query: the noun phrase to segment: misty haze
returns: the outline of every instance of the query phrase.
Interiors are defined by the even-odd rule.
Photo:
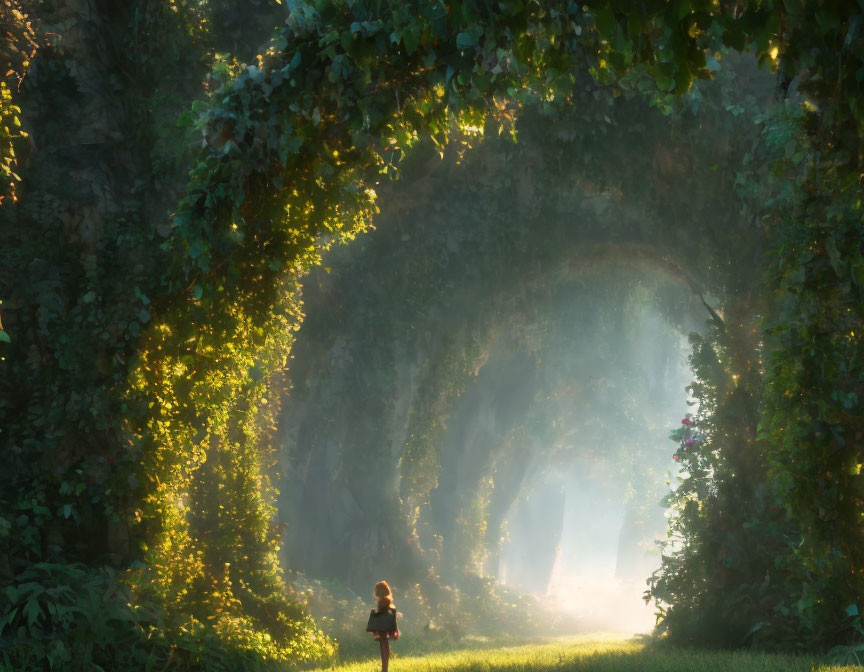
[[[625,2],[621,0],[0,0],[0,370],[0,672],[789,672],[839,672],[864,665],[864,29],[864,5],[826,0]]]

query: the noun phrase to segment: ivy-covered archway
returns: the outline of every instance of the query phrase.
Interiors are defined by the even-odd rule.
[[[715,334],[696,345],[697,393],[711,410],[702,425],[724,439],[713,450],[731,465],[730,480],[762,464],[777,478],[774,502],[752,521],[722,497],[703,513],[684,508],[679,531],[710,557],[722,531],[744,523],[765,534],[756,564],[708,572],[720,592],[689,590],[701,582],[699,552],[655,586],[655,594],[682,610],[667,613],[666,626],[689,637],[711,629],[691,614],[731,614],[737,606],[716,601],[778,558],[783,580],[766,584],[763,603],[775,620],[753,631],[773,643],[801,642],[817,648],[852,641],[860,629],[860,406],[862,257],[859,201],[861,21],[843,5],[660,3],[635,8],[628,3],[330,2],[287,2],[287,21],[255,64],[243,68],[223,59],[209,80],[211,96],[182,117],[202,131],[204,142],[180,206],[167,205],[157,178],[148,183],[148,206],[130,209],[95,192],[91,200],[68,185],[50,158],[36,154],[35,167],[61,187],[3,207],[4,278],[27,278],[24,290],[13,290],[4,334],[3,428],[17,467],[3,475],[3,492],[28,493],[3,498],[4,572],[17,584],[53,580],[41,560],[86,561],[91,569],[68,569],[82,592],[108,552],[121,567],[138,567],[130,580],[138,599],[166,617],[155,628],[167,648],[201,640],[279,660],[326,656],[329,646],[282,588],[270,524],[272,508],[264,467],[275,414],[273,375],[283,366],[301,315],[296,279],[318,262],[321,251],[366,229],[376,211],[376,185],[422,137],[444,146],[457,128],[470,145],[487,123],[507,130],[523,108],[581,110],[580,141],[605,137],[620,101],[644,95],[660,109],[675,113],[671,98],[712,73],[711,55],[724,45],[776,64],[780,91],[799,88],[808,98],[765,132],[765,144],[778,155],[776,181],[754,196],[771,199],[763,223],[771,251],[759,297],[766,320],[729,336],[729,314],[738,316],[721,292]],[[68,104],[74,97],[67,83],[83,75],[66,69],[63,50],[71,50],[105,88],[128,87],[132,101],[148,98],[109,40],[111,23],[131,26],[135,75],[158,82],[158,72],[148,63],[187,51],[147,52],[147,38],[168,25],[191,41],[205,38],[195,9],[122,7],[79,19],[71,6],[44,9],[44,17],[76,26],[64,46],[51,45],[39,73],[47,95]],[[77,174],[95,185],[107,173],[126,203],[141,185],[110,167],[123,162],[124,147],[88,142],[95,131],[86,107],[74,108],[79,139],[100,157]],[[49,232],[72,229],[80,268],[26,255],[25,223],[33,221]],[[186,106],[172,98],[121,109],[93,98],[106,129],[152,129],[147,116],[163,105],[170,115]],[[171,147],[173,140],[189,138],[182,129],[142,139],[148,175],[187,164],[189,154]],[[129,271],[136,282],[117,291],[94,260],[113,249],[113,266]],[[98,538],[107,529],[105,549],[80,548],[82,530]],[[65,219],[56,214],[63,199],[83,204]],[[659,153],[657,168],[674,170],[678,156]],[[103,241],[109,220],[122,235]],[[755,350],[771,354],[768,361],[745,357]],[[85,335],[61,328],[68,317]],[[764,398],[756,414],[746,415],[754,399]],[[56,131],[53,146],[64,147],[64,131]],[[15,116],[4,96],[3,116]],[[697,459],[694,473],[708,473]]]
[[[754,65],[742,64],[737,79],[700,88],[700,115],[669,120],[640,102],[616,106],[609,121],[617,131],[591,141],[579,135],[580,115],[569,113],[525,118],[516,146],[508,138],[490,139],[470,154],[441,163],[430,151],[406,162],[400,180],[381,191],[382,212],[374,239],[328,255],[328,271],[315,274],[306,293],[309,313],[295,345],[279,445],[283,461],[281,516],[286,525],[285,564],[322,577],[338,577],[358,589],[382,570],[403,586],[429,582],[431,564],[441,584],[458,585],[464,572],[483,572],[475,560],[495,551],[502,521],[529,466],[549,459],[554,436],[505,467],[505,454],[525,423],[541,421],[537,411],[517,406],[503,413],[496,446],[455,445],[471,439],[450,438],[465,396],[474,393],[479,368],[485,377],[507,372],[506,355],[492,356],[504,333],[526,333],[517,350],[543,358],[563,356],[542,333],[582,312],[587,326],[600,318],[618,326],[605,336],[609,345],[629,327],[622,306],[631,283],[641,287],[641,297],[675,324],[689,314],[685,334],[718,317],[711,305],[702,303],[708,288],[738,310],[739,328],[748,330],[758,309],[750,300],[762,273],[750,260],[759,257],[760,227],[740,212],[749,197],[735,186],[743,155],[754,151],[763,128],[748,114],[742,117],[725,109],[724,92],[759,75]],[[580,347],[609,371],[625,367],[586,338]],[[460,465],[459,490],[448,496],[439,484],[440,470]],[[530,398],[536,388],[528,368],[518,388]],[[494,499],[475,511],[471,494],[482,491]],[[663,290],[666,284],[681,288],[689,304]],[[623,427],[604,427],[611,444]],[[655,168],[670,156],[678,157],[664,172]],[[770,153],[755,153],[752,162],[772,161]],[[489,490],[490,471],[497,460],[501,466]],[[306,520],[295,520],[293,512],[311,510]],[[556,422],[551,401],[545,422]],[[459,519],[466,528],[454,534],[453,521]],[[333,544],[348,550],[343,554],[328,553]],[[646,494],[649,509],[661,494]],[[491,398],[471,414],[497,403]],[[661,448],[669,466],[672,449]],[[628,399],[625,385],[615,392]]]

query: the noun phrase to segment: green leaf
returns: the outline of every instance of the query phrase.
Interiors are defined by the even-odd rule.
[[[596,17],[596,23],[597,29],[601,36],[608,37],[614,33],[617,27],[617,21],[613,12],[610,7],[604,7],[598,11]]]
[[[18,612],[18,606],[9,611],[0,618],[0,635],[2,635],[3,631],[7,625],[11,625],[15,618]]]
[[[354,45],[354,33],[348,31],[342,32],[340,43],[342,47],[346,52],[350,53]]]
[[[859,610],[856,604],[852,604],[848,606],[847,605],[846,611],[847,615],[851,617],[858,616],[859,614]]]
[[[675,81],[673,77],[674,72],[672,63],[657,63],[654,69],[654,78],[658,88],[662,91],[671,91],[675,85]]]
[[[473,47],[477,44],[475,39],[473,35],[467,32],[462,32],[457,35],[456,44],[457,48],[461,49],[465,49]]]
[[[402,41],[408,54],[411,55],[416,51],[420,41],[420,35],[419,31],[415,29],[411,29],[402,34]]]
[[[687,0],[677,0],[673,3],[673,7],[672,9],[675,20],[679,21],[689,14],[691,10],[690,2]]]
[[[830,235],[825,238],[825,249],[828,254],[830,261],[830,263],[837,276],[842,278],[844,275],[844,268],[840,254],[835,239]]]
[[[722,40],[725,45],[737,51],[743,51],[746,45],[747,37],[742,29],[737,23],[732,23],[724,32],[722,36]]]
[[[7,332],[0,330],[0,342],[11,343],[11,339]]]
[[[35,623],[43,614],[42,609],[37,599],[33,598],[26,602],[22,613],[26,618],[28,627],[32,628]]]
[[[686,66],[680,65],[676,71],[674,77],[674,86],[676,94],[682,94],[688,91],[692,82],[692,77],[690,72]]]

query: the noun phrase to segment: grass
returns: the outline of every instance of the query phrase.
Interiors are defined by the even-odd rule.
[[[673,648],[615,636],[592,635],[584,637],[548,640],[543,642],[494,648],[472,648],[414,655],[398,656],[401,640],[391,644],[398,657],[390,661],[390,672],[644,672],[860,672],[862,668],[828,665],[815,658],[741,651],[711,651]],[[381,669],[376,643],[369,641],[369,657],[332,668],[327,672],[374,672]]]

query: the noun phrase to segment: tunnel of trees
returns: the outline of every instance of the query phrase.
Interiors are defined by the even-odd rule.
[[[590,464],[623,485],[621,514],[631,527],[648,526],[661,496],[670,510],[667,540],[646,588],[658,609],[658,634],[688,644],[820,651],[863,644],[864,512],[862,493],[864,255],[861,194],[864,14],[842,2],[445,2],[382,0],[184,1],[0,0],[4,77],[0,85],[0,146],[4,176],[0,212],[0,434],[6,463],[0,477],[0,651],[13,669],[91,669],[259,669],[258,664],[327,661],[335,652],[334,633],[309,614],[324,578],[361,593],[385,573],[414,606],[416,624],[446,622],[446,609],[476,610],[477,622],[504,628],[514,598],[494,578],[520,571],[505,537],[541,506],[550,528],[525,591],[548,584],[564,508],[553,475]],[[663,417],[677,394],[693,415]],[[680,470],[675,488],[663,484],[674,462]]]

